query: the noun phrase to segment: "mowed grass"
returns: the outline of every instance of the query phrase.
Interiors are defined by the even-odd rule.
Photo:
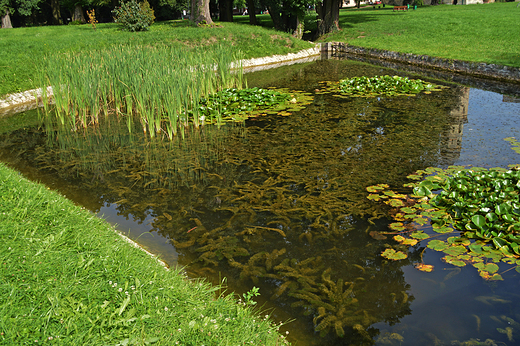
[[[161,45],[190,47],[213,46],[218,44],[239,49],[243,52],[244,58],[250,58],[291,53],[312,47],[311,43],[295,39],[288,34],[257,26],[248,26],[231,23],[221,23],[219,27],[196,27],[189,25],[189,21],[168,21],[153,24],[148,32],[133,33],[121,31],[116,23],[97,24],[97,30],[93,30],[90,25],[70,26],[53,26],[9,29],[0,31],[0,96],[10,93],[24,91],[35,87],[35,76],[44,57],[50,54],[59,54],[69,52],[87,52],[109,48],[115,45]]]
[[[68,345],[241,345],[286,345],[286,341],[277,331],[280,326],[272,324],[267,316],[260,317],[253,312],[246,300],[240,303],[230,296],[221,295],[218,288],[198,280],[190,281],[178,270],[167,271],[155,260],[122,239],[107,223],[42,185],[30,182],[0,163],[0,301],[0,345],[36,345],[45,344]]]
[[[391,5],[384,8],[344,9],[340,11],[340,31],[324,37],[321,41],[342,41],[351,45],[446,58],[477,62],[481,62],[520,67],[520,8],[517,8],[517,3],[512,2],[453,6],[449,5],[429,6],[420,7],[415,10],[393,12]]]

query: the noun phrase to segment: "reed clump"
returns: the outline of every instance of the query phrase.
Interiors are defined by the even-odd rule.
[[[101,116],[117,116],[127,121],[128,130],[132,130],[135,115],[141,124],[142,130],[151,137],[160,134],[172,139],[190,123],[197,127],[208,121],[219,123],[219,112],[210,115],[210,120],[200,114],[199,99],[226,88],[242,88],[243,76],[241,67],[231,71],[231,63],[241,59],[240,52],[218,46],[210,48],[187,49],[164,46],[144,46],[134,47],[118,46],[110,49],[78,54],[72,53],[47,57],[40,79],[40,85],[53,87],[55,105],[51,107],[45,94],[44,118],[49,125],[55,124],[68,127],[73,130],[99,124]]]

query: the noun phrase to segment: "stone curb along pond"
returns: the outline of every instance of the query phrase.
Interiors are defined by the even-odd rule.
[[[460,73],[485,78],[494,79],[507,82],[520,83],[520,68],[500,65],[441,58],[424,55],[419,55],[408,53],[401,53],[392,51],[370,48],[349,45],[343,42],[329,42],[323,44],[322,51],[328,51],[334,54],[352,54],[377,58],[385,60],[396,61],[413,65],[435,69],[445,70],[454,73]]]
[[[340,54],[345,53],[372,57],[385,60],[396,61],[418,66],[481,77],[516,83],[520,83],[520,69],[515,67],[492,64],[462,61],[458,60],[438,58],[429,56],[395,52],[391,51],[353,46],[343,42],[327,42],[317,44],[315,47],[295,53],[290,53],[286,55],[277,55],[265,57],[248,59],[245,59],[239,62],[245,70],[250,70],[256,67],[263,67],[270,68],[280,63],[288,62],[292,62],[321,54],[323,55]],[[0,116],[10,115],[43,106],[41,105],[41,89],[34,89],[23,92],[9,95],[4,99],[0,99]],[[52,88],[48,87],[47,91],[48,95],[52,97]]]

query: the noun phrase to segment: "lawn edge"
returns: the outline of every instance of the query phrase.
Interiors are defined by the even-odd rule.
[[[520,68],[510,66],[480,62],[475,62],[422,55],[410,53],[403,53],[392,51],[373,48],[350,45],[344,42],[326,42],[322,44],[322,50],[329,52],[334,55],[343,54],[350,54],[375,58],[389,61],[393,61],[435,70],[440,70],[447,71],[451,73],[463,74],[481,78],[489,79],[512,83],[520,83]]]

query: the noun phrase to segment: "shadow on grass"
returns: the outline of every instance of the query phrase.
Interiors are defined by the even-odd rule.
[[[344,29],[353,28],[355,24],[370,22],[374,22],[384,20],[386,16],[398,15],[398,13],[393,12],[393,7],[377,8],[383,5],[374,5],[376,6],[375,10],[373,7],[366,7],[358,9],[341,9],[339,15],[339,24],[340,28]]]

